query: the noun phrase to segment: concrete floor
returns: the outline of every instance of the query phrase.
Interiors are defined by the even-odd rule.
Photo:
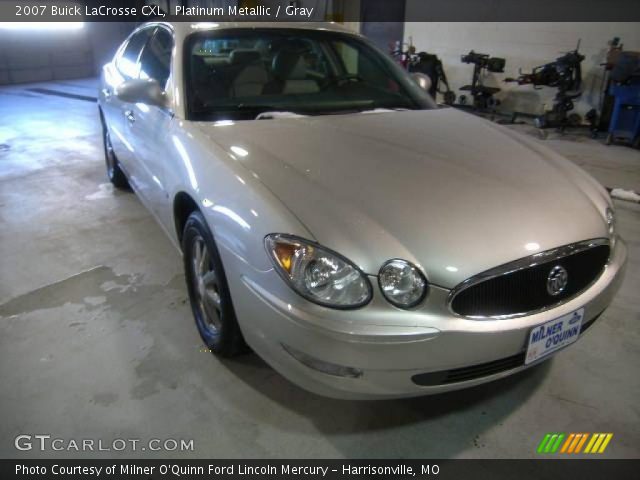
[[[16,452],[13,439],[19,434],[47,434],[65,439],[94,438],[109,443],[115,438],[193,438],[195,451],[164,453],[138,452],[81,454],[99,457],[321,457],[533,457],[540,438],[549,431],[614,432],[606,457],[640,457],[640,295],[640,205],[617,201],[620,232],[628,243],[630,260],[626,281],[610,309],[579,343],[540,366],[511,378],[470,390],[438,396],[387,402],[344,402],[314,396],[289,383],[253,355],[223,361],[204,351],[188,308],[180,257],[133,194],[114,192],[106,182],[97,110],[93,102],[34,93],[26,86],[0,89],[0,312],[0,457],[79,456],[74,452]],[[607,186],[640,189],[640,152],[621,146],[606,146],[585,137],[551,137],[546,143],[582,165]],[[94,82],[86,81],[45,86],[84,95],[94,95]]]

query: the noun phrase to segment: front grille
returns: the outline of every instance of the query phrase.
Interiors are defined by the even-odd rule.
[[[448,370],[418,374],[413,376],[411,381],[420,386],[435,386],[467,381],[476,379],[496,374],[517,368],[524,365],[526,350],[515,355],[501,359],[471,366]],[[581,326],[580,334],[582,334],[595,323],[602,313],[602,312]]]
[[[577,295],[593,283],[602,273],[610,255],[610,246],[603,241],[591,241],[567,246],[551,251],[541,253],[494,269],[464,282],[453,291],[450,306],[452,311],[459,315],[470,317],[487,317],[516,316],[546,309],[564,302]],[[566,286],[562,292],[554,296],[547,291],[547,280],[551,269],[558,265],[562,266],[568,274]]]

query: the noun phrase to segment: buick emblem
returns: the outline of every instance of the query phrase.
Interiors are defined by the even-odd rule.
[[[567,286],[568,280],[568,274],[565,268],[559,265],[555,265],[550,271],[547,278],[547,292],[552,296],[556,296],[563,292]]]

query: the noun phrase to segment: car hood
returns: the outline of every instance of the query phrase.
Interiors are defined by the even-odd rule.
[[[450,289],[470,276],[504,263],[544,250],[582,240],[606,236],[604,213],[607,203],[606,196],[594,180],[568,161],[523,136],[490,122],[454,109],[437,110],[368,113],[234,122],[196,124],[198,128],[258,177],[310,231],[318,242],[349,258],[367,273],[375,275],[383,263],[392,258],[404,258],[420,266],[431,283]]]

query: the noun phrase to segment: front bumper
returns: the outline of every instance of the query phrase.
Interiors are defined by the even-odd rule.
[[[525,366],[524,355],[530,330],[534,327],[584,307],[583,331],[590,327],[611,302],[623,278],[627,253],[625,244],[618,238],[609,262],[600,278],[583,293],[560,306],[543,312],[519,318],[494,320],[473,320],[453,316],[445,306],[449,290],[432,286],[426,301],[419,308],[409,311],[397,309],[384,300],[374,284],[374,298],[366,307],[351,311],[334,310],[311,304],[294,293],[273,270],[262,272],[252,270],[228,251],[225,259],[235,265],[226,265],[226,271],[237,271],[239,275],[228,276],[237,317],[247,343],[276,370],[294,383],[317,394],[336,398],[357,399],[378,399],[417,396],[442,392],[469,387],[508,376],[553,356]],[[357,378],[334,376],[309,368],[291,355],[283,345],[322,361],[359,370],[363,373]]]

